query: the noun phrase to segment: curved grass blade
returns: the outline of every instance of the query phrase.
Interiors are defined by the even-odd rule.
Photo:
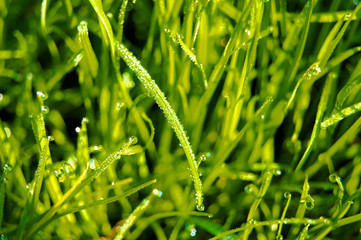
[[[306,161],[317,141],[320,130],[321,124],[327,105],[329,96],[331,95],[331,91],[332,81],[334,81],[334,74],[330,73],[328,77],[324,86],[317,112],[314,126],[312,131],[310,140],[308,144],[307,148],[299,162],[295,170],[295,173],[296,173],[301,169],[303,165]]]
[[[184,150],[189,164],[196,193],[197,207],[198,210],[202,211],[204,210],[203,199],[203,194],[202,183],[199,176],[198,167],[193,151],[187,136],[183,127],[175,112],[158,86],[148,73],[136,58],[122,43],[116,42],[116,47],[120,56],[129,67],[133,70],[148,92],[154,99],[158,105],[162,110],[165,116],[173,129],[181,144]]]
[[[361,83],[361,75],[360,75],[356,77],[347,82],[345,86],[341,89],[337,96],[336,100],[336,104],[335,108],[337,109],[341,109],[343,105],[343,104],[347,98],[351,93],[354,88]]]
[[[361,109],[361,102],[357,103],[352,105],[353,106],[347,107],[345,108],[340,111],[337,112],[330,117],[326,119],[321,123],[321,127],[326,128],[335,124],[347,117],[360,111]]]
[[[206,75],[202,64],[199,63],[194,52],[190,49],[188,47],[183,41],[179,33],[172,33],[168,28],[166,31],[173,40],[174,42],[178,43],[181,47],[182,49],[193,63],[200,69],[202,76],[205,88],[207,89],[208,85],[208,83]]]

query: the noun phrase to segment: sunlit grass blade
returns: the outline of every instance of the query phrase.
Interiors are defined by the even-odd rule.
[[[178,33],[172,33],[168,28],[166,31],[173,40],[174,42],[178,43],[189,58],[201,72],[205,88],[209,87],[208,86],[207,78],[202,64],[199,63],[194,52],[190,49],[188,47],[183,41],[181,37]]]
[[[158,86],[145,69],[141,65],[140,63],[128,49],[123,45],[117,42],[116,46],[119,54],[129,67],[133,70],[148,92],[154,99],[158,105],[162,110],[164,114],[174,131],[176,135],[181,143],[186,155],[189,164],[196,193],[197,207],[200,211],[204,210],[203,200],[203,196],[202,183],[199,176],[198,168],[192,148],[188,140],[188,138],[182,125],[175,112]]]
[[[118,20],[118,31],[117,40],[120,42],[122,42],[123,32],[124,24],[124,20],[127,6],[128,2],[128,0],[123,0],[121,7],[119,11]]]
[[[335,124],[347,117],[356,113],[360,111],[361,109],[361,102],[354,104],[339,111],[336,111],[332,116],[325,119],[321,124],[322,128],[326,128]]]
[[[98,61],[95,54],[90,42],[88,34],[88,30],[87,23],[83,21],[82,21],[78,27],[78,32],[79,40],[81,45],[84,50],[84,56],[87,63],[87,65],[92,76],[92,77],[96,77],[98,72]]]

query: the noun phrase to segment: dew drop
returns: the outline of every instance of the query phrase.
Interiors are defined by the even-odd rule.
[[[38,91],[37,90],[36,94],[40,99],[45,100],[48,98],[48,94],[44,92]]]
[[[248,193],[249,193],[253,192],[253,188],[252,184],[248,184],[250,185],[245,186],[244,191]]]
[[[75,130],[78,134],[81,130],[79,127],[76,127]]]
[[[41,111],[44,115],[45,114],[49,113],[49,109],[48,106],[42,105],[41,107]]]
[[[192,237],[196,236],[197,232],[196,228],[194,226],[192,229],[191,227],[190,234],[191,238]]]
[[[333,173],[333,175],[332,173],[329,177],[330,182],[334,183],[339,179],[338,175]]]
[[[201,203],[197,205],[196,208],[198,211],[204,211],[205,209],[204,205],[205,204]]]
[[[90,169],[94,170],[96,168],[95,165],[95,161],[92,157],[90,160]]]
[[[4,173],[11,172],[13,170],[13,166],[10,164],[5,164],[3,168]]]
[[[10,128],[5,127],[4,130],[7,138],[9,138],[11,136],[11,132]]]
[[[85,117],[82,119],[82,123],[89,123],[89,119]]]
[[[310,7],[310,2],[308,1],[307,0],[306,7]]]
[[[82,52],[81,54],[80,52],[75,58],[73,62],[75,68],[76,67],[77,67],[81,60],[82,60],[83,56]]]
[[[159,189],[154,189],[152,192],[153,194],[160,198],[160,196],[161,198],[163,194],[162,191],[158,190]]]
[[[54,137],[50,135],[48,136],[47,137],[48,141],[54,141]]]
[[[59,167],[58,169],[54,171],[55,175],[57,178],[59,182],[64,182],[66,180],[65,171],[63,167]]]
[[[7,240],[7,239],[6,235],[2,234],[1,233],[0,240]]]
[[[250,225],[254,225],[257,224],[257,221],[253,219],[251,219],[246,222]]]
[[[274,231],[276,231],[278,228],[278,224],[272,224],[271,226],[271,230]]]
[[[313,209],[315,205],[314,200],[309,194],[308,197],[307,195],[304,201],[305,206],[307,210],[311,210]]]
[[[285,198],[288,199],[292,197],[292,194],[289,192],[285,192],[284,195]]]
[[[28,80],[32,80],[33,79],[33,75],[30,71],[26,76],[27,81]]]
[[[357,5],[360,3],[360,0],[354,0],[354,4]]]
[[[344,19],[345,21],[349,20],[352,16],[352,14],[348,13],[346,15],[345,13]]]
[[[278,169],[274,169],[276,170],[273,170],[273,174],[277,176],[278,176],[282,175],[282,171]]]
[[[3,99],[3,94],[0,93],[0,103]]]
[[[137,137],[133,136],[131,137],[130,137],[128,141],[129,141],[128,144],[131,145],[136,144],[138,141]]]

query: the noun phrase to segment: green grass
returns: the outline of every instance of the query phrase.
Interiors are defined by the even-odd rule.
[[[246,0],[234,1],[150,0],[127,1],[99,0],[25,1],[5,0],[0,2],[0,210],[0,239],[277,239],[358,239],[361,235],[361,113],[361,14],[359,1],[326,1]]]

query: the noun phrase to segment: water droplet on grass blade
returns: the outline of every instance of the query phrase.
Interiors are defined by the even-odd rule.
[[[13,166],[10,164],[5,164],[3,168],[4,173],[11,172],[13,170]]]
[[[95,161],[92,157],[90,160],[90,167],[89,165],[90,169],[94,170],[96,168],[95,165]]]
[[[292,197],[292,194],[289,192],[285,192],[284,195],[285,198],[288,199]]]
[[[338,178],[339,180],[339,176],[338,175],[333,173],[333,175],[332,173],[329,177],[330,182],[334,183],[337,182]]]
[[[41,107],[41,111],[44,115],[45,114],[49,113],[49,109],[48,106],[42,105]]]
[[[89,119],[84,117],[82,120],[82,123],[89,123]]]
[[[47,137],[48,141],[54,141],[54,137],[50,135],[48,136]]]
[[[205,208],[204,204],[200,203],[202,204],[198,204],[196,207],[197,210],[200,211],[204,211],[205,209]]]
[[[76,127],[75,130],[78,134],[81,130],[79,127]]]
[[[48,98],[48,94],[44,92],[38,91],[37,90],[36,94],[40,99],[45,100]]]
[[[248,221],[246,222],[250,225],[254,225],[257,224],[257,221],[253,219],[251,219]]]
[[[305,206],[307,210],[311,210],[313,209],[315,205],[314,200],[309,194],[307,197],[306,195],[306,198],[300,202],[304,202]]]
[[[161,198],[163,194],[162,191],[157,190],[159,189],[154,189],[152,192],[153,194],[160,198],[160,196]]]

